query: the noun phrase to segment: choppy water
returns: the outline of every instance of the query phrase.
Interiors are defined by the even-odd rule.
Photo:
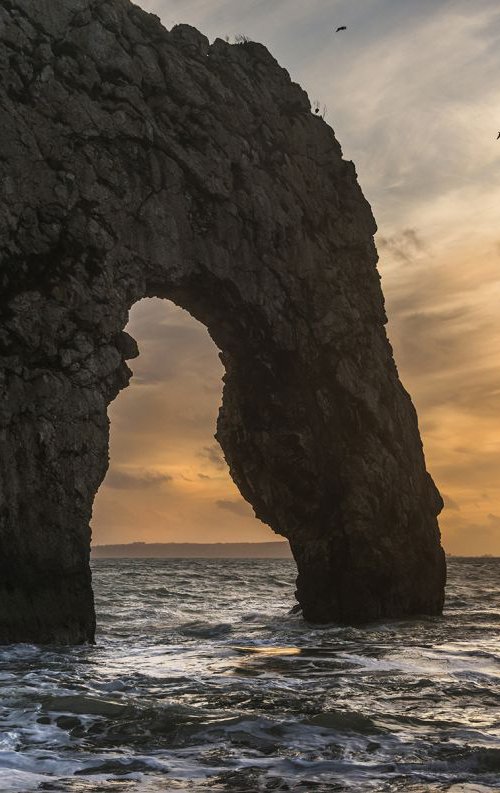
[[[500,559],[452,559],[450,563],[447,607],[444,618],[384,623],[358,629],[334,627],[315,629],[288,612],[293,602],[294,563],[278,560],[98,560],[93,566],[100,629],[97,646],[66,649],[14,646],[0,651],[0,791],[103,791],[155,793],[168,790],[239,791],[452,791],[456,793],[500,790]]]

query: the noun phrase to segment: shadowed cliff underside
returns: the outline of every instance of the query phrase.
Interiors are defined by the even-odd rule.
[[[345,162],[331,128],[311,114],[308,98],[261,44],[210,42],[193,28],[181,24],[168,33],[157,19],[125,0],[4,0],[0,9],[0,253],[1,259],[0,402],[0,641],[92,641],[95,622],[89,565],[90,521],[93,499],[108,467],[108,405],[130,379],[126,359],[136,356],[136,343],[124,332],[130,306],[145,296],[168,297],[204,323],[221,352],[226,374],[217,435],[237,486],[261,519],[289,540],[298,567],[297,596],[307,620],[354,622],[442,610],[445,566],[436,517],[443,503],[426,471],[414,408],[398,377],[384,329],[385,316],[373,240],[375,224],[350,162]]]

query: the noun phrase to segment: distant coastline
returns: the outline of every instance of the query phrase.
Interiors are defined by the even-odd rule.
[[[282,541],[271,542],[239,543],[158,543],[135,542],[124,544],[108,544],[91,546],[91,559],[116,558],[227,558],[242,559],[246,558],[279,559],[293,559],[288,542]],[[474,556],[466,556],[446,553],[447,558],[493,559],[500,558],[490,554],[485,554]]]
[[[137,542],[125,544],[96,545],[91,548],[91,559],[114,558],[252,558],[275,559],[291,559],[292,556],[288,542],[279,541],[277,542],[245,543],[153,543]]]

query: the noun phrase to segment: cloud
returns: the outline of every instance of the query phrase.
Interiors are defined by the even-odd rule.
[[[401,263],[410,263],[418,256],[427,250],[426,246],[416,230],[411,228],[407,228],[400,232],[388,237],[380,236],[377,239],[377,246],[379,250],[386,251]]]
[[[458,503],[449,496],[443,493],[441,493],[444,503],[446,509],[449,510],[456,511],[460,511],[460,507]]]
[[[500,344],[500,327],[498,309],[500,294],[500,280],[497,261],[489,244],[484,242],[481,247],[469,249],[451,247],[449,251],[431,257],[425,250],[416,256],[411,267],[401,265],[387,246],[381,248],[381,263],[385,273],[383,280],[389,324],[388,331],[403,380],[417,399],[417,405],[425,421],[432,420],[430,410],[440,406],[452,406],[475,416],[489,415],[493,419],[500,407],[498,348]],[[393,238],[399,243],[401,235],[398,231]],[[407,256],[408,249],[404,246],[402,253]]]
[[[163,474],[155,471],[147,471],[129,472],[113,468],[106,475],[104,485],[110,488],[121,490],[137,490],[157,488],[171,481],[173,477],[167,474]]]
[[[133,322],[130,331],[133,336],[140,339],[140,357],[132,365],[135,383],[144,386],[170,385],[181,376],[192,378],[193,387],[201,391],[208,389],[221,393],[223,368],[218,358],[218,351],[205,326],[195,320],[184,310],[167,301],[149,299],[140,302],[134,309]]]
[[[251,508],[247,502],[240,500],[221,499],[215,502],[216,506],[221,509],[229,511],[241,517],[254,519],[255,517]]]
[[[472,449],[468,452],[460,452],[449,443],[446,447],[441,461],[436,461],[434,468],[435,473],[446,483],[446,487],[453,485],[455,494],[457,488],[472,490],[476,493],[476,499],[480,498],[481,490],[487,488],[493,491],[497,485],[498,473],[499,446],[498,441],[491,443],[491,448],[488,448],[488,422],[484,421],[482,426],[477,426],[477,447]],[[448,439],[448,431],[445,435]],[[472,435],[474,430],[470,430]]]
[[[478,548],[480,548],[480,553],[487,554],[499,555],[500,539],[500,516],[491,513],[486,516],[486,522],[481,524],[475,524],[464,522],[460,522],[456,524],[450,535],[449,552],[455,555],[474,555],[478,553]]]
[[[327,25],[317,40],[325,40],[325,47],[310,48],[311,54],[299,79],[329,106],[329,115],[347,155],[354,159],[366,195],[374,207],[377,220],[385,235],[397,225],[419,226],[431,230],[439,237],[444,229],[460,235],[470,226],[471,212],[490,205],[484,187],[498,184],[500,165],[492,140],[492,120],[500,108],[492,77],[498,70],[498,53],[487,43],[493,29],[498,32],[500,18],[497,4],[479,0],[473,7],[465,2],[395,2],[387,0],[369,0],[360,7],[360,17],[345,39],[332,41]],[[474,201],[461,209],[459,222],[453,194],[465,188],[475,193]]]
[[[218,469],[223,470],[227,468],[227,465],[222,453],[220,446],[218,444],[214,444],[210,446],[206,446],[199,452],[199,456],[207,459],[209,463]]]

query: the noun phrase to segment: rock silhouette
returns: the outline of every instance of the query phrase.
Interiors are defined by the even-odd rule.
[[[399,380],[384,326],[386,321],[373,238],[376,223],[358,185],[353,163],[344,161],[332,129],[313,114],[306,94],[260,43],[232,45],[218,38],[213,44],[191,26],[179,25],[168,32],[157,19],[126,0],[4,0],[0,9],[0,254],[1,258],[0,415],[0,641],[76,642],[93,641],[95,621],[89,564],[90,520],[94,496],[108,469],[108,406],[130,379],[126,360],[138,354],[135,342],[124,331],[130,307],[145,295],[172,299],[205,325],[220,351],[226,372],[217,435],[237,486],[261,519],[289,540],[298,567],[297,596],[307,621],[352,623],[421,613],[438,614],[443,606],[445,567],[436,517],[443,503],[426,470],[415,410]]]

